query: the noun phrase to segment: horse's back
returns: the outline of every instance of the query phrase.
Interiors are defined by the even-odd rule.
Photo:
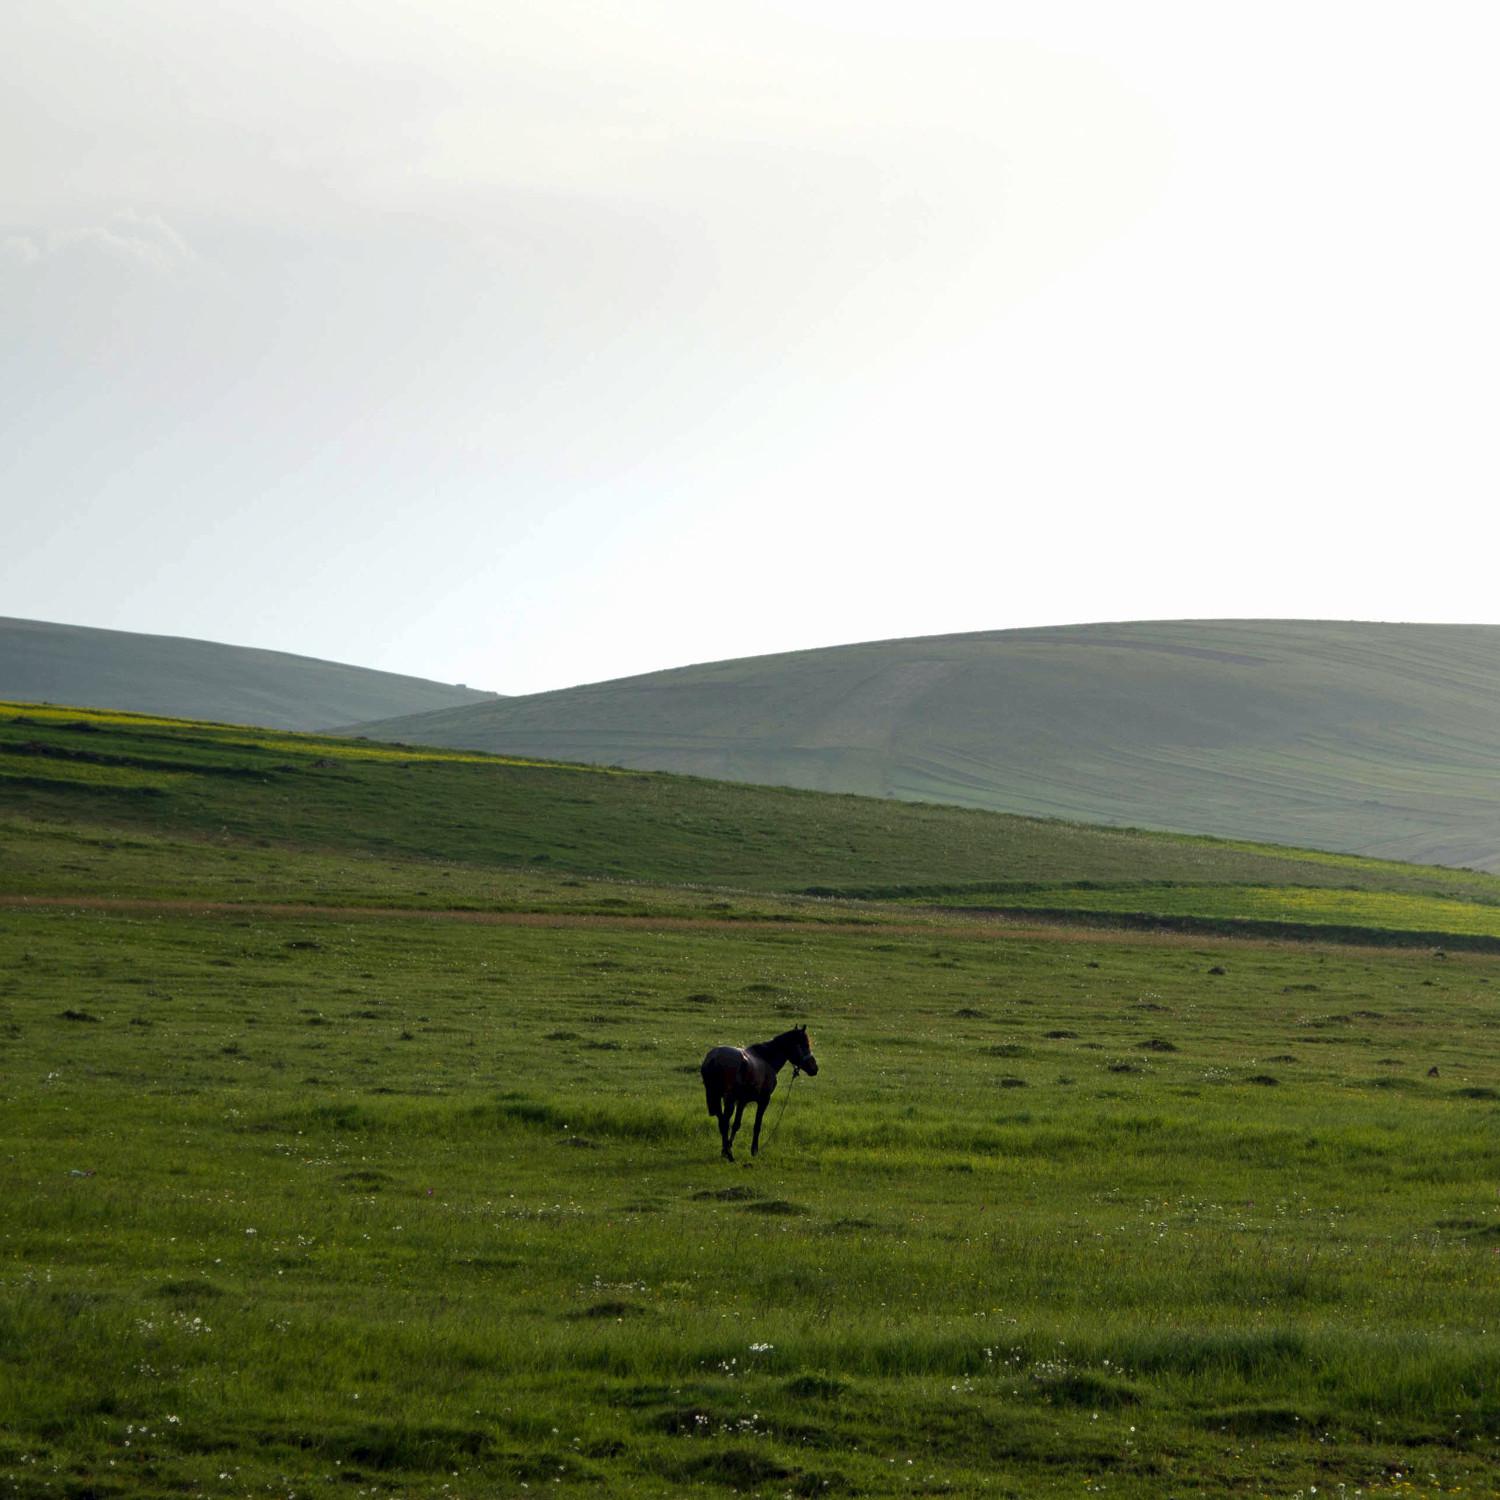
[[[730,1046],[719,1046],[710,1049],[703,1060],[701,1071],[705,1077],[717,1072],[728,1073],[736,1077],[744,1062],[744,1054],[741,1049]]]
[[[753,1049],[722,1046],[710,1049],[705,1058],[701,1070],[705,1086],[725,1096],[738,1098],[769,1097],[776,1087],[776,1073]]]

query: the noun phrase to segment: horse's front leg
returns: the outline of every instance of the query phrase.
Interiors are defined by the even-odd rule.
[[[753,1128],[752,1147],[752,1156],[757,1155],[762,1121],[770,1095],[762,1095],[757,1101],[757,1105]]]

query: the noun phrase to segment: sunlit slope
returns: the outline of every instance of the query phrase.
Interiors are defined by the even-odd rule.
[[[309,730],[358,718],[414,713],[491,700],[491,695],[452,685],[284,653],[185,638],[142,634],[0,617],[0,698],[89,705],[153,714]]]
[[[135,848],[150,880],[164,880],[183,852],[165,855],[143,838],[234,845],[234,863],[297,852],[440,862],[473,870],[518,869],[661,883],[994,905],[1024,900],[1068,908],[1087,904],[1080,891],[1151,887],[1128,908],[1148,911],[1166,885],[1219,890],[1205,913],[1235,916],[1233,887],[1298,887],[1391,894],[1478,905],[1500,914],[1500,880],[1492,875],[1181,836],[1080,825],[959,808],[484,755],[473,751],[401,748],[371,742],[68,708],[0,703],[0,889],[14,889],[21,840],[61,839],[60,849],[81,830],[118,865]],[[117,890],[140,890],[141,871]],[[96,830],[108,826],[130,833],[130,840]],[[77,855],[59,853],[63,873]],[[1483,929],[1500,933],[1500,916]]]
[[[55,706],[0,703],[0,904],[81,896],[118,900],[257,899],[338,907],[383,907],[770,920],[887,920],[892,911],[949,921],[1005,913],[1030,921],[1500,951],[1500,879],[1492,874],[1165,833],[1105,828],[970,809],[535,760]]]
[[[1108,823],[1193,831],[1422,861],[1500,869],[1500,627],[1264,621],[1204,621],[1081,626],[880,642],[705,665],[367,725],[364,731],[383,738],[695,773],[726,779],[893,796]]]

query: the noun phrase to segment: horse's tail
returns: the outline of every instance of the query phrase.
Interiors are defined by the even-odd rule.
[[[715,1088],[716,1080],[708,1059],[705,1060],[700,1070],[705,1088],[707,1109],[709,1115],[717,1118],[719,1112],[720,1092]]]

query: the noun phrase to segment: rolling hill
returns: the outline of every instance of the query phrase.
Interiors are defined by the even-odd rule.
[[[868,794],[1111,824],[1178,830],[1500,871],[1500,627],[1291,621],[1195,621],[1087,625],[878,642],[701,665],[546,693],[365,723],[358,730],[375,738],[603,764],[677,771],[731,780]]]
[[[312,729],[360,718],[416,713],[491,700],[494,695],[443,683],[285,653],[185,638],[135,633],[0,617],[0,697],[130,710],[142,713],[293,729]]]
[[[565,909],[603,915],[689,911],[714,918],[765,913],[767,900],[810,920],[909,916],[924,906],[952,919],[987,921],[998,913],[1050,922],[1500,950],[1500,879],[1488,874],[1177,834],[1091,826],[979,810],[522,759],[66,707],[0,703],[0,903],[89,891],[115,898],[250,897],[337,906],[457,907],[470,912]]]

